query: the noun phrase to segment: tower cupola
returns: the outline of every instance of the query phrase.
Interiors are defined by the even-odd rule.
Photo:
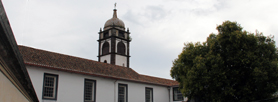
[[[124,22],[117,17],[117,11],[115,8],[113,11],[113,17],[111,19],[107,20],[104,26],[104,29],[108,27],[114,27],[112,26],[123,28],[125,28],[125,26]]]
[[[104,29],[99,31],[99,41],[98,39],[99,44],[99,48],[98,61],[110,64],[122,66],[127,67],[129,67],[130,62],[129,64],[130,54],[129,45],[131,41],[129,29],[125,30],[125,26],[124,22],[117,17],[117,11],[115,8],[113,11],[113,17],[105,22]]]

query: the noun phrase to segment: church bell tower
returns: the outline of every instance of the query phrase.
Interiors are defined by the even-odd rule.
[[[98,43],[99,41],[99,46],[98,61],[101,62],[127,67],[129,67],[129,60],[130,56],[129,49],[129,44],[131,41],[129,29],[125,30],[125,26],[123,21],[118,18],[117,17],[117,11],[115,8],[113,11],[113,16],[111,19],[107,20],[102,31],[102,29],[100,29],[99,34],[99,38]]]

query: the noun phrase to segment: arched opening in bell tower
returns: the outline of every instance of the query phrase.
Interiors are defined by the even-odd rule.
[[[117,47],[117,53],[123,55],[125,55],[126,50],[125,45],[122,41],[120,42],[118,42]]]
[[[102,55],[110,54],[109,53],[109,43],[107,42],[105,42],[102,47]]]

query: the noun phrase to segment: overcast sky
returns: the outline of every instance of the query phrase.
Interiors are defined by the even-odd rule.
[[[112,17],[115,2],[117,2],[118,18],[124,21],[126,27],[130,30],[132,39],[130,46],[130,52],[131,56],[130,63],[130,67],[141,74],[170,79],[170,70],[172,66],[172,62],[181,52],[185,42],[204,42],[210,33],[217,33],[216,26],[227,20],[236,21],[247,31],[253,33],[257,30],[264,33],[266,36],[271,35],[275,35],[275,41],[278,41],[278,0],[2,0],[4,6],[16,39],[18,44],[54,52],[95,60],[97,61],[98,49],[98,33],[100,29],[104,27],[105,22]]]

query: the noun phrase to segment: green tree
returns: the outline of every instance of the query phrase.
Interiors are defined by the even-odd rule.
[[[217,26],[218,34],[210,34],[206,42],[200,43],[201,42],[194,43],[187,43],[178,58],[173,61],[173,65],[171,69],[171,77],[180,83],[180,90],[184,95],[190,99],[194,99],[197,98],[205,101],[218,102],[248,102],[272,98],[274,93],[278,90],[277,50],[275,47],[275,42],[272,35],[267,37],[257,31],[256,34],[243,31],[241,26],[236,22],[225,21],[222,25]]]

